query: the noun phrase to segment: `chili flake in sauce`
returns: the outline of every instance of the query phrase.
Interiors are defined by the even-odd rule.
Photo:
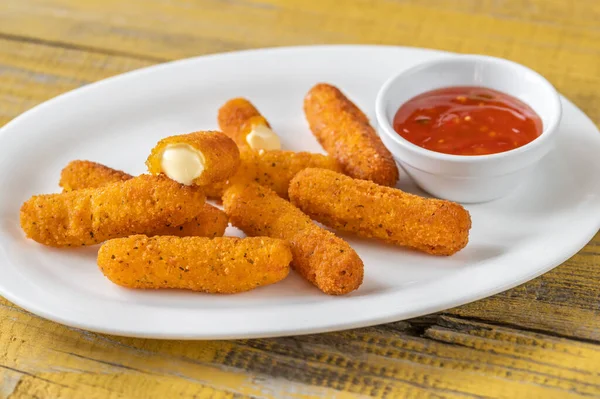
[[[394,130],[401,136],[416,145],[437,152],[459,155],[481,155],[505,152],[525,145],[537,138],[542,132],[542,121],[531,107],[514,97],[495,90],[479,87],[449,87],[422,93],[403,104],[396,113],[393,123]]]

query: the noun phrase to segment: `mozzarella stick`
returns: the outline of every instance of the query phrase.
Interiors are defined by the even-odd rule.
[[[277,151],[267,151],[260,153],[248,150],[241,150],[240,155],[241,163],[236,174],[226,182],[205,186],[205,193],[210,198],[221,198],[226,188],[234,184],[255,182],[270,188],[283,198],[287,199],[289,182],[298,172],[308,167],[315,167],[340,171],[340,167],[334,159],[325,155],[305,152]]]
[[[245,148],[258,151],[261,150],[277,150],[281,149],[281,145],[279,137],[272,130],[268,122],[254,106],[251,102],[244,98],[235,98],[227,102],[219,109],[218,116],[218,121],[220,129],[236,143],[241,148]]]
[[[163,176],[142,175],[124,182],[114,183],[98,188],[77,190],[65,193],[34,196],[22,205],[20,215],[21,226],[28,237],[42,244],[57,247],[92,245],[109,239],[158,230],[166,226],[179,226],[189,221],[202,211],[205,197],[200,189],[181,185]]]
[[[304,111],[311,130],[325,150],[340,163],[345,174],[358,179],[369,180],[381,185],[390,186],[395,186],[399,175],[397,166],[392,156],[370,124],[366,115],[337,88],[327,84],[321,83],[313,87],[306,96],[304,102]]]
[[[82,160],[76,160],[69,163],[61,172],[59,183],[64,192],[88,188],[98,188],[106,185],[106,184],[130,180],[133,176],[119,170],[114,169],[98,163]]]
[[[353,233],[359,236],[377,238],[398,245],[410,247],[434,255],[452,255],[467,246],[471,224],[470,215],[461,205],[444,200],[423,198],[394,188],[384,187],[368,181],[354,179],[332,171],[311,168],[303,170],[295,176],[290,185],[289,192],[291,202],[312,218],[332,228]]]
[[[152,150],[146,162],[149,172],[155,176],[162,173],[181,184],[190,185],[197,185],[201,186],[226,180],[236,172],[239,164],[239,151],[237,145],[223,133],[214,131],[201,131],[192,133],[168,137],[160,141]]]
[[[62,170],[59,185],[66,191],[100,187],[115,182],[130,180],[133,176],[119,170],[113,169],[101,164],[93,162],[76,160],[71,162]],[[228,223],[227,215],[219,209],[205,202],[200,213],[188,222],[178,226],[166,226],[162,227],[156,231],[143,233],[151,236],[158,235],[188,236],[211,237],[219,237],[223,235]]]
[[[288,244],[283,240],[261,237],[241,239],[236,237],[224,237],[211,239],[199,237],[176,237],[166,236],[149,238],[142,234],[130,237],[110,240],[102,245],[98,254],[98,264],[103,274],[114,283],[124,287],[146,289],[177,288],[210,293],[230,294],[242,292],[279,282],[287,276],[292,255]]]
[[[227,189],[223,197],[224,208],[234,226],[238,227],[250,236],[265,236],[287,240],[290,244],[293,257],[292,266],[300,275],[325,293],[332,295],[342,295],[356,290],[363,281],[363,262],[349,244],[332,233],[318,226],[307,216],[297,208],[268,188],[254,183],[235,185]]]

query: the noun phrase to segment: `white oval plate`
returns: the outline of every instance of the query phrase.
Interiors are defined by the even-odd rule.
[[[97,247],[68,250],[49,249],[25,238],[19,226],[19,207],[32,194],[58,191],[59,171],[73,159],[91,159],[131,173],[142,173],[148,152],[160,138],[177,133],[216,128],[217,109],[229,98],[246,95],[259,107],[280,135],[285,149],[322,151],[306,125],[302,110],[303,97],[312,85],[322,81],[336,84],[372,117],[376,91],[391,74],[445,53],[422,49],[370,46],[320,46],[258,50],[207,56],[150,67],[96,83],[52,99],[17,118],[1,129],[0,188],[0,295],[34,313],[64,324],[105,333],[143,337],[189,339],[261,337],[321,332],[378,324],[431,313],[489,296],[530,280],[565,261],[587,243],[600,227],[600,185],[596,180],[600,172],[600,135],[592,122],[568,100],[563,99],[564,115],[556,148],[542,162],[525,185],[506,198],[491,203],[468,206],[473,222],[469,246],[454,256],[442,259],[371,241],[346,237],[365,262],[365,281],[358,291],[344,297],[330,297],[320,292],[293,273],[281,283],[243,294],[219,296],[177,291],[137,291],[120,288],[106,280],[96,266]],[[400,188],[419,193],[403,174]],[[240,234],[229,227],[228,234]]]

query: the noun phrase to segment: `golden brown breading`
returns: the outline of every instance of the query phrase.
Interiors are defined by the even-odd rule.
[[[205,202],[199,214],[188,222],[182,224],[178,226],[166,226],[147,235],[154,236],[176,236],[183,237],[192,236],[213,238],[223,236],[229,222],[226,214],[221,210]]]
[[[340,163],[345,173],[355,178],[372,181],[378,184],[388,186],[395,186],[399,175],[397,166],[392,156],[370,124],[366,115],[336,87],[322,83],[313,87],[306,96],[304,102],[304,111],[312,132],[326,151]]]
[[[119,170],[113,169],[101,164],[89,161],[81,160],[76,160],[71,162],[62,170],[60,179],[59,186],[62,187],[64,192],[87,188],[95,188],[103,186],[109,183],[130,180],[133,176]]]
[[[235,185],[227,189],[223,197],[224,207],[232,224],[251,236],[265,236],[289,240],[293,256],[292,266],[303,277],[327,294],[336,295],[346,294],[358,288],[363,280],[364,269],[362,261],[349,244],[332,233],[319,227],[297,208],[268,188],[254,183]]]
[[[193,184],[201,186],[226,180],[236,172],[239,165],[239,151],[237,146],[234,141],[221,132],[213,131],[200,131],[192,133],[168,137],[160,140],[156,146],[152,149],[151,153],[146,162],[148,170],[151,174],[156,175],[163,173],[162,162],[163,154],[169,145],[187,145],[200,152],[202,155],[204,163],[204,170],[198,177],[194,179]]]
[[[312,218],[328,226],[339,230],[351,232],[360,236],[378,238],[394,244],[411,247],[433,255],[452,255],[467,245],[471,223],[470,215],[461,205],[444,200],[423,198],[397,189],[381,186],[368,181],[354,179],[328,170],[311,168],[304,170],[297,174],[290,184],[289,193],[291,202]]]
[[[234,184],[256,182],[270,188],[283,198],[288,198],[288,188],[290,180],[300,171],[308,167],[315,167],[340,171],[340,167],[334,159],[326,155],[304,152],[278,151],[272,151],[256,152],[248,150],[242,150],[240,153],[241,162],[237,173],[226,182],[206,186],[205,191],[206,195],[210,198],[221,198],[226,188]]]
[[[270,128],[268,121],[264,118],[251,102],[244,98],[236,98],[228,101],[218,110],[218,121],[220,129],[236,143],[241,149],[249,147],[246,137],[250,132],[254,126],[262,124]]]
[[[236,237],[225,237],[212,239],[197,237],[179,237],[165,236],[149,238],[141,234],[132,237],[110,240],[103,244],[98,254],[98,264],[104,275],[114,283],[125,287],[148,289],[171,288],[185,289],[203,292],[229,294],[242,292],[281,281],[288,275],[292,256],[288,243],[282,240],[263,237],[241,239]]]
[[[113,169],[101,164],[93,162],[76,160],[69,163],[63,170],[61,174],[60,186],[66,191],[90,188],[96,188],[108,184],[131,179],[134,177],[120,170]],[[222,236],[228,224],[228,219],[226,214],[219,209],[205,202],[200,213],[190,221],[179,226],[165,226],[154,232],[142,232],[150,236],[157,235],[191,236],[210,237],[210,238]]]
[[[97,244],[108,239],[157,230],[166,226],[178,226],[189,221],[201,212],[204,204],[204,195],[200,188],[181,185],[163,176],[142,175],[124,182],[113,183],[97,188],[77,190],[65,193],[34,196],[22,205],[20,215],[22,228],[28,237],[42,244],[58,247],[88,245]]]

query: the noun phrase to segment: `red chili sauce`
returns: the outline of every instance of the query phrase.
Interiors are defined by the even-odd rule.
[[[394,117],[393,127],[398,134],[412,143],[432,151],[458,155],[481,155],[505,152],[522,146],[536,139],[542,132],[542,122],[538,115],[526,104],[514,97],[495,90],[478,87],[451,87],[426,92],[413,98],[401,106]]]

